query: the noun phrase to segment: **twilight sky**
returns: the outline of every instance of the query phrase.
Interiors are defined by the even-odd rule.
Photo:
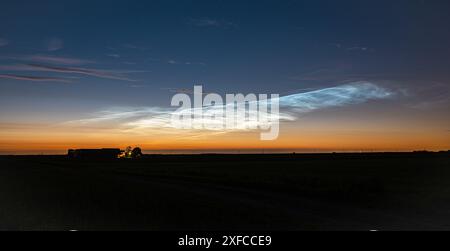
[[[192,0],[138,1],[5,1],[0,4],[0,153],[64,153],[67,148],[140,146],[148,151],[294,151],[363,151],[439,150],[450,149],[450,28],[450,1],[397,0],[393,1],[232,1],[196,1]],[[288,109],[293,119],[281,123],[280,136],[276,141],[260,142],[259,131],[195,131],[177,130],[153,123],[169,110],[172,96],[178,92],[189,92],[195,84],[203,86],[205,92],[225,93],[276,93],[290,101]],[[344,101],[340,91],[355,90],[355,96],[346,96]],[[300,105],[315,108],[298,112]]]

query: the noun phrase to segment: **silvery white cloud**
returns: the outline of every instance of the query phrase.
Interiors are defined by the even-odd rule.
[[[249,119],[245,120],[241,120],[232,128],[227,127],[223,128],[217,124],[226,119],[220,120],[220,116],[224,116],[224,110],[232,104],[227,104],[186,109],[180,111],[175,108],[148,107],[140,108],[112,108],[95,114],[90,118],[68,122],[68,124],[78,126],[98,124],[106,123],[110,126],[136,132],[148,130],[165,132],[169,129],[181,130],[171,119],[174,114],[182,114],[194,117],[193,115],[200,109],[203,115],[202,117],[193,119],[194,127],[186,130],[194,131],[196,130],[216,132],[220,131],[224,132],[248,130],[248,128],[269,128],[274,121],[295,121],[303,114],[326,108],[337,107],[360,104],[370,100],[385,99],[391,97],[394,93],[381,87],[369,82],[355,82],[349,84],[279,97],[280,112],[274,115],[270,110],[265,114],[251,114],[247,113]],[[257,105],[264,105],[272,100],[259,100]],[[257,116],[267,116],[268,120],[259,120]]]

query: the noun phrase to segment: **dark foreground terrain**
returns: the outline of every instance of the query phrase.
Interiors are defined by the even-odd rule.
[[[70,160],[63,156],[0,156],[0,230],[239,230],[450,230],[450,155],[446,153],[405,154],[334,154],[312,155],[210,155],[184,156],[147,156],[138,160],[84,161]]]

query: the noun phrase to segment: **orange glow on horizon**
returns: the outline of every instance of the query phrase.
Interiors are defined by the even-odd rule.
[[[128,146],[140,146],[144,151],[167,152],[187,151],[206,152],[308,152],[381,151],[406,151],[423,150],[438,151],[450,149],[450,134],[447,128],[448,118],[437,118],[424,119],[415,115],[408,117],[402,117],[396,114],[392,118],[385,116],[381,119],[374,116],[360,117],[352,119],[345,119],[352,116],[344,116],[338,117],[334,114],[327,114],[322,113],[301,120],[294,123],[282,123],[280,129],[280,137],[274,141],[259,141],[260,131],[223,133],[178,131],[162,130],[155,131],[141,130],[133,131],[111,127],[94,128],[74,127],[63,125],[35,125],[31,124],[23,125],[3,125],[0,131],[0,154],[55,153],[66,153],[67,149],[82,148],[119,148],[123,149]]]
[[[129,145],[141,147],[145,151],[182,151],[191,150],[208,152],[221,151],[245,151],[290,152],[294,151],[301,152],[359,151],[397,151],[430,150],[434,151],[450,149],[450,136],[436,133],[402,133],[335,131],[337,132],[309,131],[305,132],[287,132],[282,134],[278,140],[266,142],[260,141],[257,133],[233,133],[215,136],[204,136],[192,138],[179,138],[171,136],[141,136],[121,134],[81,133],[34,133],[30,132],[14,135],[4,135],[0,141],[0,153],[16,153],[37,152],[48,153],[59,152],[63,153],[72,148],[124,148]]]

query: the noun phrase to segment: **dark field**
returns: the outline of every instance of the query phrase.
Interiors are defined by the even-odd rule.
[[[399,154],[246,155],[147,156],[138,160],[85,161],[69,160],[62,156],[0,156],[0,230],[239,230],[450,230],[450,155],[446,153]]]

